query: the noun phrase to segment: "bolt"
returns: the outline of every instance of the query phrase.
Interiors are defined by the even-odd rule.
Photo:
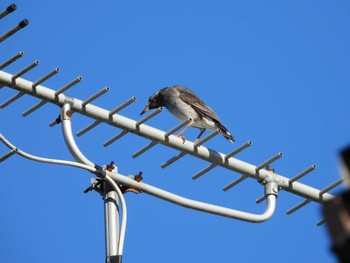
[[[66,112],[66,116],[71,117],[73,113],[71,110],[67,110]]]

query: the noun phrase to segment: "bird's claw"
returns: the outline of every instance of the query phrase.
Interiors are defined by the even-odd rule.
[[[185,137],[181,135],[177,135],[177,137],[181,138],[183,142],[183,145],[185,143],[186,139]]]
[[[268,164],[265,168],[266,168],[266,170],[274,173],[275,171],[275,169],[270,167]]]

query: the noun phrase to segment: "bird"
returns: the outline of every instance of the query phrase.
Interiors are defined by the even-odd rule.
[[[182,131],[181,131],[176,135],[183,139],[183,143],[187,139],[181,135],[191,126],[200,129],[200,132],[194,142],[197,142],[206,130],[206,129],[213,130],[219,129],[221,134],[229,141],[232,143],[235,139],[225,126],[224,126],[219,118],[211,108],[205,103],[191,90],[181,85],[175,85],[171,87],[166,87],[156,92],[152,95],[149,98],[145,108],[140,115],[141,115],[150,110],[164,106],[173,116],[182,121],[190,118],[191,120]]]

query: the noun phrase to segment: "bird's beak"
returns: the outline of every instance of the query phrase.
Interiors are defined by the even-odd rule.
[[[149,111],[149,105],[146,105],[146,106],[143,111],[142,111],[140,115],[144,114],[145,112]]]

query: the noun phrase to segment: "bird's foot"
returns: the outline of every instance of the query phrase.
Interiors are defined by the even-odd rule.
[[[183,145],[185,143],[186,139],[185,137],[179,134],[178,133],[177,137],[181,138],[183,142]]]
[[[266,170],[274,173],[275,171],[275,169],[270,167],[268,164],[265,168],[266,168]]]

